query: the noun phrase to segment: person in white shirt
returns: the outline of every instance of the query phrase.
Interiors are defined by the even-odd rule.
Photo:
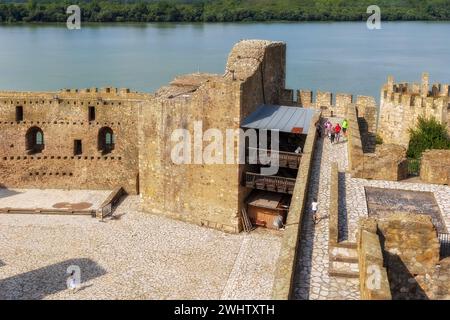
[[[320,220],[318,214],[317,215],[318,208],[318,204],[317,199],[314,198],[312,203],[311,206],[311,210],[313,214],[313,220],[316,225],[319,221]]]

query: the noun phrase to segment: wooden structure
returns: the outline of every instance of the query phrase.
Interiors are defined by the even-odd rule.
[[[274,221],[279,214],[283,217],[283,221],[285,223],[290,204],[290,196],[278,193],[259,191],[255,191],[247,198],[247,208],[248,216],[252,223],[254,225],[271,229],[277,229],[274,225]]]
[[[282,167],[294,169],[298,169],[300,164],[302,154],[298,153],[281,151],[277,151],[269,150],[258,148],[248,147],[247,163],[262,164],[267,164],[266,161],[261,161],[261,155],[270,159],[273,156],[278,156],[279,167]]]
[[[268,176],[256,173],[246,172],[245,175],[245,185],[246,187],[255,189],[281,193],[288,194],[292,194],[295,186],[296,179],[277,176]]]

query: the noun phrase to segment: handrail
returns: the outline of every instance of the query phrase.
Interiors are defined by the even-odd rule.
[[[256,173],[246,172],[245,175],[245,183],[247,187],[252,188],[263,190],[267,190],[277,192],[292,194],[297,179],[277,176],[268,176]]]
[[[268,149],[258,148],[252,147],[248,147],[249,151],[250,149],[254,150],[263,151],[270,154],[271,152],[280,154],[281,155],[289,155],[299,157],[303,156],[302,155],[302,153],[298,153],[292,152],[283,151]]]
[[[278,151],[258,148],[250,147],[247,148],[253,152],[258,152],[254,155],[258,162],[260,161],[261,152],[265,152],[265,153],[269,158],[272,154],[277,155],[278,155],[278,159],[279,165],[283,167],[298,168],[302,157],[302,153],[297,153],[282,151]]]

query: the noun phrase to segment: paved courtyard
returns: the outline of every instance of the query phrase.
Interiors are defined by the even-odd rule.
[[[95,210],[99,208],[103,201],[107,198],[111,191],[105,190],[65,190],[43,189],[0,189],[0,208],[38,209],[55,209],[70,208],[84,210]]]
[[[0,299],[270,299],[276,265],[280,249],[281,235],[264,231],[257,231],[250,234],[231,235],[198,226],[138,212],[138,196],[129,196],[116,211],[117,219],[101,222],[89,217],[71,216],[21,215],[0,215]],[[81,270],[82,289],[73,294],[66,289],[67,267],[77,265]]]

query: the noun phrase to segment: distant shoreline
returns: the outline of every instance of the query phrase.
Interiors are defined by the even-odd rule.
[[[349,21],[335,20],[329,20],[317,21],[319,20],[303,21],[277,20],[269,20],[267,21],[243,21],[221,22],[199,22],[179,21],[157,22],[136,22],[132,21],[110,22],[89,22],[91,21],[82,22],[83,25],[92,26],[111,26],[115,25],[120,26],[133,25],[137,26],[150,25],[169,25],[173,24],[206,25],[218,25],[225,24],[223,25],[256,24],[308,24],[312,23],[316,24],[349,23],[366,23],[366,21],[358,20]],[[19,21],[21,22],[0,22],[0,27],[5,26],[66,26],[66,22],[43,22],[39,21],[25,22]],[[450,23],[450,19],[448,20],[390,20],[386,21],[382,20],[383,23]]]
[[[85,22],[100,23],[196,23],[279,22],[347,22],[366,21],[374,11],[368,7],[374,4],[368,0],[347,0],[343,2],[337,2],[326,0],[306,0],[301,2],[294,0],[235,0],[201,0],[191,1],[181,0],[159,1],[137,0],[119,0],[115,1],[97,0],[73,0],[70,4],[79,6],[81,10],[81,20]],[[8,0],[0,3],[0,23],[64,23],[69,16],[66,12],[69,4],[54,0]],[[450,21],[450,7],[447,1],[435,0],[422,0],[418,2],[412,2],[406,6],[403,0],[379,0],[375,3],[380,11],[382,21]]]

